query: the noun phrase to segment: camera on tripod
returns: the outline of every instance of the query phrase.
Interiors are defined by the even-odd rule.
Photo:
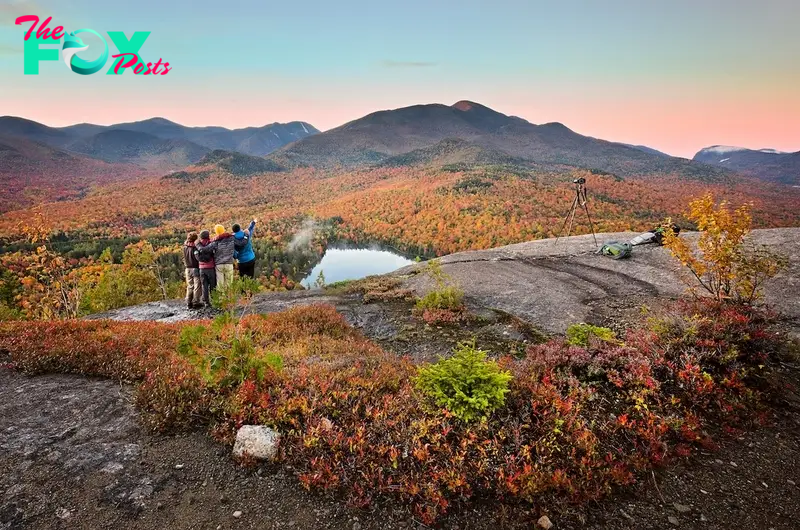
[[[573,180],[573,184],[576,184],[575,191],[576,194],[573,200],[572,204],[556,239],[556,244],[567,226],[569,225],[566,234],[568,237],[571,232],[577,208],[581,208],[586,213],[589,224],[595,245],[597,247],[597,242],[593,224],[591,218],[588,207],[588,194],[585,186],[586,179],[581,177]]]

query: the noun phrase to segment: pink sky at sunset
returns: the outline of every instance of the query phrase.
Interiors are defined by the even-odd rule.
[[[656,148],[672,155],[691,157],[701,148],[718,144],[800,151],[800,40],[796,25],[800,12],[798,0],[747,2],[673,0],[668,3],[565,0],[561,2],[499,0],[490,6],[480,0],[463,0],[455,10],[452,3],[409,0],[401,5],[367,5],[363,0],[344,0],[336,4],[314,1],[303,9],[288,3],[244,1],[221,18],[210,5],[145,0],[136,8],[85,0],[69,3],[53,0],[0,0],[0,115],[20,116],[57,127],[82,122],[110,124],[161,116],[186,125],[216,125],[234,128],[303,120],[324,131],[378,110],[428,103],[450,104],[466,98],[534,123],[559,122],[584,135]],[[146,45],[147,53],[173,61],[171,75],[152,79],[102,75],[78,76],[56,62],[42,63],[42,75],[22,75],[22,27],[13,25],[13,17],[31,11],[47,13],[71,27],[79,23],[99,30],[152,31]],[[174,28],[177,19],[214,39],[198,39]],[[164,12],[162,17],[152,18],[144,7]]]
[[[56,127],[82,122],[105,124],[133,121],[159,116],[190,126],[216,125],[234,128],[298,120],[306,121],[324,131],[374,111],[422,103],[453,103],[461,99],[477,101],[506,114],[516,115],[535,123],[559,121],[581,134],[614,141],[647,145],[671,154],[690,158],[701,148],[716,144],[795,151],[800,150],[800,99],[785,91],[773,90],[770,98],[756,92],[713,95],[697,90],[658,88],[647,90],[617,87],[597,88],[589,93],[579,87],[541,87],[527,91],[517,88],[498,95],[488,90],[462,92],[456,88],[428,92],[419,88],[396,93],[376,88],[370,96],[354,100],[345,85],[313,93],[298,92],[289,97],[277,89],[263,89],[257,84],[228,90],[223,98],[212,86],[198,87],[189,93],[177,87],[152,93],[148,91],[123,91],[124,104],[98,97],[99,90],[80,90],[66,107],[60,100],[28,101],[22,93],[13,95],[14,106],[0,105],[0,113],[19,115]]]

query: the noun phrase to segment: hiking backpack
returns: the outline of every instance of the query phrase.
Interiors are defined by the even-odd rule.
[[[623,243],[615,241],[611,241],[604,244],[598,251],[599,254],[611,257],[614,259],[621,259],[630,257],[632,249],[631,243]]]

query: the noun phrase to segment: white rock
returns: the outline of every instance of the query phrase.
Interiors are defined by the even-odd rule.
[[[238,430],[233,450],[234,457],[242,457],[246,455],[261,460],[271,460],[276,457],[281,434],[267,426],[245,425]]]
[[[116,462],[109,462],[101,469],[101,473],[102,472],[110,474],[114,474],[124,469],[123,464]]]
[[[537,522],[537,526],[545,530],[549,530],[553,528],[553,524],[547,516],[542,516]]]
[[[236,511],[233,513],[233,517],[238,519],[239,518],[242,516],[242,512],[240,511]]]

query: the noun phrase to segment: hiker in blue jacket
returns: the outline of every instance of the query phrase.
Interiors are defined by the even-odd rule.
[[[256,221],[254,218],[251,222],[247,230],[242,230],[239,224],[235,224],[232,228],[234,233],[235,245],[235,256],[239,262],[238,268],[240,276],[254,278],[256,257],[252,245]]]

